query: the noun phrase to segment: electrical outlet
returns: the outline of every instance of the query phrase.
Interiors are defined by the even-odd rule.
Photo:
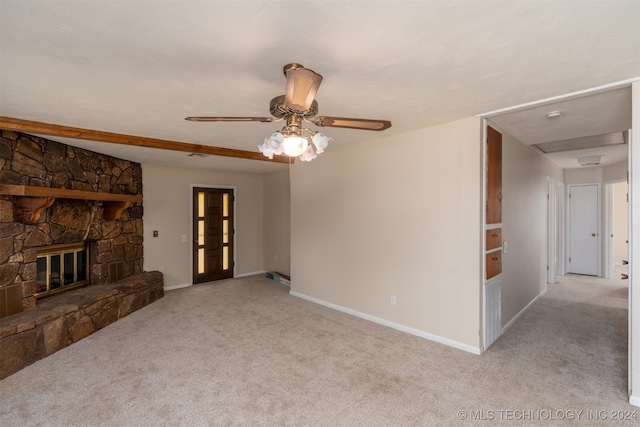
[[[504,241],[503,244],[503,253],[506,254],[508,253],[508,245],[507,241]]]
[[[392,295],[391,294],[390,300],[390,304],[395,306],[396,304],[396,296]]]
[[[164,272],[164,268],[163,267],[159,267],[158,270],[161,274],[162,273]]]
[[[186,243],[187,241],[187,237],[186,235],[182,235],[181,238],[182,243]]]

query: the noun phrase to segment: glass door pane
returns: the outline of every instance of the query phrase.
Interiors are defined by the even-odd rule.
[[[203,248],[199,248],[198,251],[198,274],[202,274],[205,273],[205,249]]]
[[[48,256],[39,256],[36,261],[37,267],[37,273],[36,277],[37,287],[36,293],[47,292],[47,275],[48,271],[47,266]]]
[[[61,284],[61,258],[60,254],[50,255],[50,277],[49,275],[50,290],[56,289],[60,288]]]
[[[77,282],[81,282],[86,280],[86,267],[87,269],[86,262],[86,252],[85,250],[81,250],[76,253],[77,261]]]
[[[63,258],[63,285],[66,286],[75,283],[75,256],[74,252],[67,252],[69,253],[64,253]]]

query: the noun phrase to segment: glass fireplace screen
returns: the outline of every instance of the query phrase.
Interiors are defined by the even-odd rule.
[[[75,244],[71,245],[59,245],[46,247],[38,250],[37,263],[37,287],[36,296],[41,297],[56,292],[72,288],[86,284],[87,276],[87,251],[84,244]]]

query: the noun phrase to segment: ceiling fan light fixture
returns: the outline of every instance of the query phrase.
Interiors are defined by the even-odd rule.
[[[315,159],[318,155],[314,150],[312,144],[309,144],[307,149],[301,156],[300,154],[300,159],[301,161],[305,161],[307,162]]]
[[[258,146],[259,151],[263,153],[267,158],[273,159],[273,155],[281,155],[283,152],[283,144],[284,136],[279,132],[274,132],[270,137],[266,138],[263,143]]]
[[[286,126],[280,131],[274,132],[270,137],[266,138],[263,143],[258,146],[259,151],[265,156],[272,160],[274,155],[279,155],[284,154],[290,157],[299,157],[301,161],[309,161],[313,160],[326,149],[332,138],[322,133],[311,130],[300,126],[299,120],[295,119],[290,119],[290,124]]]
[[[275,154],[281,154],[282,152],[282,146],[284,139],[284,135],[280,132],[274,132],[270,137],[265,140],[271,148],[275,151],[279,151],[280,152]]]
[[[327,149],[328,144],[332,139],[332,137],[330,137],[320,132],[313,134],[312,141],[316,148],[316,152],[319,154],[323,152],[326,147]]]
[[[265,142],[262,144],[258,145],[258,148],[261,153],[263,153],[264,156],[272,160],[275,153],[266,145],[266,139]]]
[[[302,155],[307,149],[309,144],[307,139],[303,137],[299,136],[289,136],[284,138],[283,145],[283,153],[291,157],[296,157]]]

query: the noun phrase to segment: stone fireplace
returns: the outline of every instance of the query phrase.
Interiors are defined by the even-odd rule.
[[[66,244],[85,244],[87,251],[87,270],[86,285],[95,285],[108,283],[142,273],[143,259],[142,186],[141,164],[112,157],[30,135],[3,130],[0,139],[0,316],[12,314],[35,306],[38,292],[37,264],[38,254],[43,248]]]
[[[155,301],[164,295],[163,275],[159,272],[143,272],[142,172],[140,164],[119,159],[30,135],[1,130],[0,139],[0,380]]]

